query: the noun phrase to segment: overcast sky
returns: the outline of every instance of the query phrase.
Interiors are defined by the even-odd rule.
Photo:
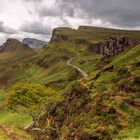
[[[0,0],[0,45],[8,38],[16,38],[20,40],[27,37],[37,38],[43,40],[49,40],[51,33],[53,28],[65,26],[74,28],[78,28],[79,25],[85,25],[96,26],[109,27],[129,29],[136,29],[140,30],[140,0]]]

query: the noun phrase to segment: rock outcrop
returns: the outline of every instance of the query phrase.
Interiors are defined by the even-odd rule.
[[[50,41],[51,42],[56,42],[62,40],[63,41],[67,41],[68,40],[68,36],[58,33],[57,34],[57,29],[54,29],[52,33],[52,37]]]
[[[100,54],[104,56],[114,56],[120,53],[121,51],[122,53],[125,49],[133,47],[136,45],[136,41],[131,38],[127,37],[110,37],[108,38],[103,42],[98,43],[94,44],[90,44],[89,50],[90,49],[91,51],[95,51],[95,52]]]

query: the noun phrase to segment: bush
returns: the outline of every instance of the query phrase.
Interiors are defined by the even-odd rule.
[[[18,83],[13,86],[12,87],[7,95],[7,100],[8,106],[12,109],[16,110],[17,111],[21,111],[31,116],[33,120],[34,124],[38,123],[39,119],[48,109],[48,112],[50,108],[60,101],[61,101],[61,96],[55,91],[51,89],[39,84],[25,83]]]

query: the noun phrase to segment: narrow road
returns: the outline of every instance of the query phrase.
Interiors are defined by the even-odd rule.
[[[76,71],[78,71],[84,76],[82,77],[87,77],[89,75],[81,69],[74,65],[70,63],[74,58],[72,58],[68,60],[67,63],[68,65],[73,67],[74,68],[78,70]]]

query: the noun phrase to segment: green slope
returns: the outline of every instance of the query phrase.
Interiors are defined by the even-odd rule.
[[[14,127],[18,134],[17,126],[23,127],[31,122],[31,117],[18,113],[12,112],[6,107],[4,93],[5,90],[15,83],[21,81],[26,81],[34,83],[40,83],[53,88],[62,92],[64,96],[64,100],[61,104],[57,106],[56,110],[51,114],[56,124],[60,125],[57,140],[64,139],[69,140],[78,137],[80,140],[85,139],[125,139],[139,138],[139,119],[140,115],[139,111],[139,107],[135,106],[136,103],[140,103],[140,95],[139,97],[140,90],[139,86],[140,74],[140,45],[126,51],[116,56],[106,58],[89,50],[89,46],[85,43],[76,43],[76,39],[83,39],[88,42],[93,43],[103,41],[106,37],[119,36],[127,36],[135,38],[138,42],[140,39],[140,31],[129,31],[83,26],[77,30],[66,28],[60,28],[56,29],[56,34],[60,36],[65,36],[66,40],[61,39],[51,42],[39,52],[32,52],[24,50],[16,52],[4,52],[0,54],[0,88],[2,89],[0,93],[0,124],[5,124]],[[80,68],[88,74],[89,77],[83,78],[81,74],[67,64],[68,60],[74,58],[71,63]],[[53,140],[55,138],[51,135],[43,134],[44,140],[48,136]],[[0,130],[1,138],[6,137]],[[48,123],[43,119],[43,124]],[[75,81],[81,84],[76,84]],[[41,126],[44,128],[44,125]],[[72,100],[68,99],[72,98]]]

